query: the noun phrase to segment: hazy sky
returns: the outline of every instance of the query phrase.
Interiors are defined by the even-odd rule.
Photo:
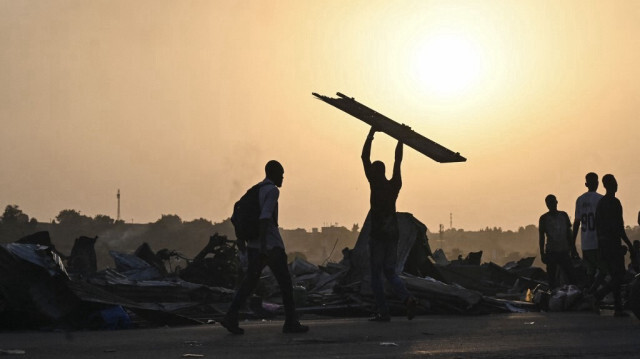
[[[559,207],[573,217],[575,198],[586,190],[583,176],[590,171],[617,176],[626,224],[635,225],[640,203],[640,169],[637,163],[640,105],[640,1],[324,1],[0,0],[0,205],[17,204],[25,213],[43,222],[52,219],[63,209],[75,209],[88,216],[103,214],[116,218],[116,190],[122,190],[121,214],[127,222],[154,222],[163,214],[177,214],[184,220],[203,218],[218,222],[230,216],[233,203],[253,184],[264,178],[264,163],[278,158],[286,169],[280,200],[280,225],[286,228],[310,228],[336,222],[347,227],[365,220],[369,191],[359,155],[369,128],[360,121],[312,97],[311,92],[334,96],[338,90],[468,158],[466,163],[440,164],[406,147],[398,211],[411,212],[434,232],[440,223],[449,228],[449,214],[453,212],[453,227],[475,230],[488,226],[512,229],[535,223],[545,210],[544,197],[551,192],[558,197]],[[371,157],[391,164],[395,141],[383,134],[377,134]]]

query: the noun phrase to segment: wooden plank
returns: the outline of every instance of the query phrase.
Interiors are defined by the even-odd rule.
[[[333,98],[313,93],[315,97],[357,118],[375,128],[402,142],[410,147],[440,163],[459,162],[463,162],[467,159],[458,153],[452,151],[414,131],[408,126],[399,123],[385,116],[366,106],[343,94],[338,92],[338,98]]]

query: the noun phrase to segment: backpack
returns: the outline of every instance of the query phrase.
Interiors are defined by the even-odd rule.
[[[262,187],[269,183],[260,183],[251,187],[234,205],[233,213],[231,219],[235,232],[237,240],[246,243],[251,239],[255,239],[259,238],[260,224],[259,218],[261,210],[259,200],[259,192]]]

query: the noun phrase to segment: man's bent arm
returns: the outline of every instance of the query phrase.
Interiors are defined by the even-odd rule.
[[[260,250],[263,255],[266,251],[266,237],[267,231],[270,221],[270,219],[260,219],[259,224],[260,222],[259,234]]]
[[[274,186],[270,191],[266,193],[262,206],[260,216],[260,238],[259,236],[261,249],[263,251],[267,250],[266,249],[266,239],[268,232],[269,226],[273,220],[274,216],[274,212],[276,209],[279,196],[279,190]]]
[[[363,147],[362,154],[361,156],[365,172],[366,175],[369,176],[371,164],[370,155],[373,138],[375,131],[372,127],[366,139]]]
[[[618,215],[619,221],[619,235],[628,247],[631,252],[632,249],[632,244],[628,238],[625,231],[623,217],[623,211],[622,206],[623,205],[619,204],[619,208],[617,209],[619,212],[619,217]]]

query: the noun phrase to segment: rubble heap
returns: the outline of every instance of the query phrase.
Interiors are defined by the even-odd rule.
[[[161,325],[190,325],[211,322],[221,317],[226,311],[243,268],[238,259],[235,243],[218,234],[211,236],[209,242],[195,258],[189,260],[186,268],[167,269],[165,263],[173,256],[185,257],[174,251],[163,249],[155,253],[146,242],[133,253],[110,251],[115,267],[97,271],[94,245],[99,238],[83,237],[76,239],[71,255],[67,257],[57,252],[46,232],[41,232],[0,247],[0,329],[66,328],[71,329],[113,329]],[[417,314],[477,314],[547,310],[581,310],[590,308],[577,288],[565,287],[550,292],[546,282],[546,273],[533,265],[534,257],[526,258],[500,266],[493,263],[481,263],[482,252],[471,253],[464,259],[448,261],[441,249],[432,254],[428,241],[426,226],[408,213],[398,213],[400,240],[398,247],[397,270],[419,302]],[[368,243],[370,223],[366,220],[354,249],[344,248],[341,262],[317,266],[297,256],[289,263],[294,285],[294,298],[300,315],[347,316],[366,316],[375,310],[370,284]],[[246,318],[267,318],[284,314],[278,286],[268,267],[264,270],[261,283],[242,314]],[[390,298],[389,303],[392,314],[403,314],[403,304]],[[640,298],[640,285],[635,281],[629,286],[632,298]]]

